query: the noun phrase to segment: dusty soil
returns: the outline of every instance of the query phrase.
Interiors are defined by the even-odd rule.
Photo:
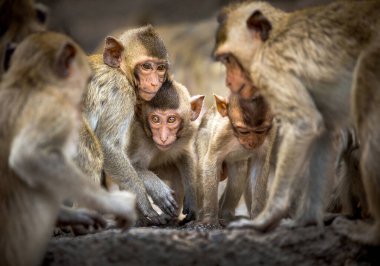
[[[345,237],[336,233],[332,225],[328,225],[323,228],[313,227],[296,228],[292,229],[281,227],[272,232],[263,234],[252,230],[232,230],[224,229],[219,231],[197,226],[188,228],[169,229],[155,228],[135,228],[124,232],[114,229],[90,235],[75,237],[56,237],[51,240],[43,265],[376,265],[376,254],[380,252],[380,247],[370,247],[362,246],[351,241]]]

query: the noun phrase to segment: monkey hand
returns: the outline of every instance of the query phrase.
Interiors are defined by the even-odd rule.
[[[62,207],[58,216],[56,223],[57,227],[63,227],[70,226],[72,230],[75,235],[80,235],[87,234],[102,228],[105,228],[107,224],[106,221],[99,213],[85,209],[74,209]]]
[[[150,191],[149,195],[152,197],[154,203],[166,214],[171,216],[172,217],[177,217],[178,215],[178,205],[174,198],[175,192],[171,189],[163,182],[162,181],[162,185],[154,190]]]
[[[197,217],[197,213],[196,202],[189,197],[187,197],[185,196],[183,209],[182,213],[187,216],[184,218],[184,222],[188,222],[196,219]]]
[[[126,228],[131,226],[135,223],[136,219],[136,215],[135,204],[136,200],[134,195],[128,192],[124,191],[116,191],[109,193],[109,199],[108,204],[109,208],[106,212],[115,216],[118,226]]]

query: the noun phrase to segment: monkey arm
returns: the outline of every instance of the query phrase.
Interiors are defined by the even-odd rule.
[[[177,213],[178,205],[173,196],[175,192],[167,186],[156,174],[151,171],[147,170],[140,169],[136,169],[138,175],[143,181],[145,186],[148,193],[152,198],[155,204],[164,212],[172,217],[176,217]]]
[[[58,113],[58,110],[66,110],[65,106],[51,110],[37,110],[25,106],[25,112],[30,114],[33,110],[38,118],[34,121],[29,121],[28,125],[20,130],[13,140],[10,153],[9,165],[29,187],[43,189],[54,194],[54,197],[58,200],[57,204],[68,198],[76,201],[82,206],[97,210],[102,213],[110,213],[128,221],[133,221],[135,213],[134,208],[134,197],[128,193],[109,193],[89,181],[77,167],[72,158],[75,152],[75,139],[70,138],[76,129],[72,122],[77,117],[73,114]],[[49,105],[56,107],[60,103],[54,102]],[[41,132],[49,132],[45,134],[41,134]],[[40,108],[46,108],[47,105]],[[41,117],[41,113],[45,114]]]
[[[184,200],[183,209],[182,213],[186,215],[185,221],[195,220],[197,215],[197,209],[196,186],[196,176],[195,159],[195,155],[192,146],[185,152],[177,161],[176,165],[180,173],[181,177],[184,187]]]
[[[104,170],[107,176],[112,177],[120,187],[121,189],[129,191],[135,194],[136,196],[137,207],[144,217],[148,218],[155,224],[164,224],[166,223],[153,208],[149,201],[143,181],[139,178],[135,169],[126,153],[126,137],[131,126],[132,121],[134,117],[133,105],[130,109],[120,109],[119,107],[127,104],[122,101],[122,96],[120,96],[115,98],[115,102],[105,104],[103,112],[99,119],[95,132],[101,144],[104,155]]]

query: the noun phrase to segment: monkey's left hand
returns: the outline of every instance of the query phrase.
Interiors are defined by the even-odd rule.
[[[185,196],[184,200],[184,204],[182,213],[186,216],[184,220],[186,222],[188,222],[196,219],[196,205],[195,200],[194,200],[191,198]]]

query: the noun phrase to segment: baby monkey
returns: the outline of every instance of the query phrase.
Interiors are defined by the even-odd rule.
[[[235,219],[235,210],[244,191],[246,188],[246,203],[251,217],[256,216],[262,209],[265,203],[268,177],[273,167],[270,161],[270,157],[277,130],[273,122],[273,117],[264,99],[259,96],[252,99],[247,103],[234,93],[227,99],[215,95],[216,106],[208,111],[202,119],[197,138],[196,146],[198,157],[199,196],[200,216],[200,222],[219,225],[219,218],[227,222]],[[250,104],[255,118],[247,122],[241,110],[241,104]],[[218,202],[218,181],[228,175],[227,185],[219,204]],[[252,180],[248,180],[248,175],[257,180],[254,188]]]
[[[193,145],[197,127],[196,120],[201,112],[204,96],[200,95],[191,97],[188,91],[183,85],[168,79],[150,102],[144,101],[138,104],[136,108],[137,117],[132,127],[131,140],[128,150],[128,155],[139,176],[144,182],[147,191],[155,203],[163,212],[171,217],[178,217],[183,204],[182,213],[186,215],[185,222],[196,219],[196,193],[195,189],[196,169],[195,154]],[[165,185],[162,180],[166,181],[171,188]],[[175,197],[167,197],[171,194]]]

